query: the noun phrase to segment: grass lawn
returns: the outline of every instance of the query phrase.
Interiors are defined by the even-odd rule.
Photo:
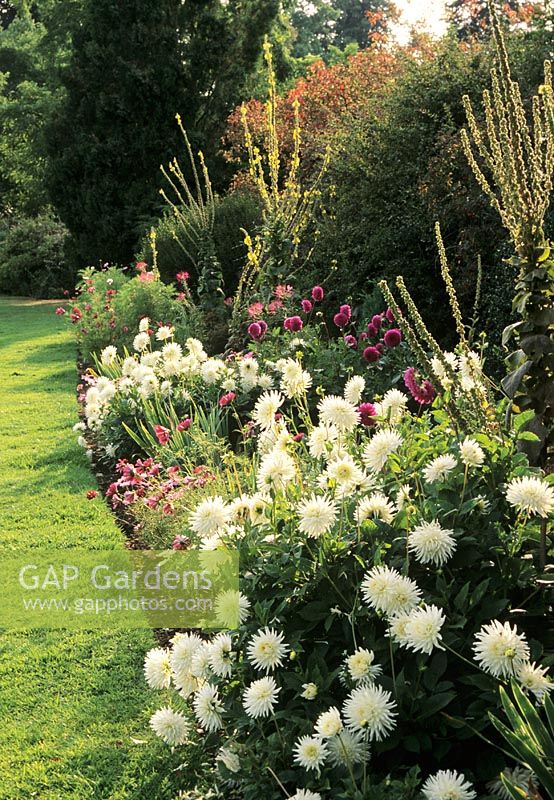
[[[142,678],[142,659],[154,640],[150,631],[111,633],[40,631],[0,633],[0,799],[9,800],[36,798],[43,800],[127,800],[162,800],[175,797],[182,780],[172,771],[183,759],[153,739],[147,729],[148,713],[160,703],[160,695],[149,692]],[[84,492],[95,485],[87,460],[70,428],[76,420],[75,384],[77,376],[72,335],[54,314],[54,305],[30,300],[0,298],[0,541],[5,551],[34,546],[110,548],[123,546],[123,538],[111,514],[100,498],[87,502]],[[132,739],[148,740],[148,745],[133,743]]]

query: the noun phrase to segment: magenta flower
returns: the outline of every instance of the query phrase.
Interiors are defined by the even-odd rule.
[[[224,407],[226,406],[234,400],[236,396],[235,392],[231,391],[221,396],[219,400],[219,406],[223,408]]]
[[[340,328],[344,328],[349,322],[349,318],[344,314],[340,312],[334,315],[333,320],[335,325]]]
[[[312,298],[316,302],[320,302],[323,300],[325,295],[324,290],[321,286],[317,285],[312,288],[311,293]]]
[[[379,353],[383,354],[385,351],[385,345],[380,340],[375,346]]]
[[[248,327],[248,333],[251,338],[255,340],[260,340],[263,334],[261,325],[257,322],[252,322]]]
[[[340,306],[339,312],[343,314],[350,320],[351,316],[351,309],[350,305],[346,304],[344,304]]]
[[[185,283],[189,280],[190,276],[188,272],[184,271],[182,271],[176,274],[176,280],[180,283]]]
[[[179,422],[176,426],[176,430],[180,432],[181,432],[185,431],[189,429],[193,421],[189,418],[185,418],[185,419]]]
[[[379,331],[378,329],[372,322],[368,324],[367,329],[367,333],[369,337],[373,338],[377,337]]]
[[[344,337],[344,341],[347,346],[353,349],[357,349],[358,343],[356,337],[350,334],[349,334]]]
[[[423,405],[432,403],[436,395],[436,391],[432,384],[426,379],[420,383],[417,379],[415,367],[408,367],[404,373],[404,382],[413,397],[419,404]]]
[[[368,402],[364,402],[358,406],[357,410],[360,415],[361,423],[366,426],[373,425],[375,421],[374,418],[377,414],[376,408],[373,404]]]
[[[303,432],[299,432],[293,436],[293,441],[298,442],[302,441],[305,437],[305,433]]]
[[[401,343],[402,339],[402,335],[400,329],[392,328],[384,334],[384,342],[387,347],[392,348],[397,347]]]
[[[368,339],[368,335],[367,332],[361,332],[359,336],[360,343],[361,341],[365,341]]]
[[[391,309],[389,308],[386,309],[385,315],[387,319],[390,323],[393,323],[395,320],[394,315]]]
[[[166,445],[170,441],[171,435],[170,430],[163,426],[158,424],[154,426],[154,432],[158,440],[161,445]]]
[[[302,319],[298,316],[293,316],[285,318],[283,325],[285,329],[294,332],[299,332],[303,327],[303,323]]]
[[[57,307],[55,310],[55,314],[59,316],[61,316],[65,314],[66,312],[64,308],[62,307]]]
[[[372,317],[371,324],[375,326],[375,327],[379,332],[381,326],[382,320],[382,316],[379,314],[377,314]]]
[[[301,302],[302,309],[304,313],[308,314],[312,311],[313,307],[313,306],[312,302],[308,299],[303,299]]]
[[[364,349],[363,354],[363,358],[369,363],[373,363],[378,362],[381,356],[380,352],[377,348],[372,346],[369,346]]]

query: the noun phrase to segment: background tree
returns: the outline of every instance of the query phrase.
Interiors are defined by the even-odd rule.
[[[209,154],[215,152],[227,114],[237,100],[246,71],[255,62],[262,38],[277,10],[277,4],[253,0],[225,4],[219,0],[183,4],[176,0],[163,0],[155,5],[147,0],[130,0],[123,5],[107,0],[85,0],[81,23],[74,36],[71,60],[62,77],[68,97],[49,129],[49,188],[53,203],[71,232],[71,255],[78,265],[108,260],[124,263],[131,259],[141,233],[159,209],[159,165],[168,161],[180,149],[175,113],[180,112],[195,150],[200,147]]]
[[[450,0],[447,4],[447,18],[454,26],[460,39],[464,40],[473,39],[483,39],[490,36],[491,31],[487,0]],[[504,13],[511,22],[520,24],[528,22],[536,15],[541,14],[544,10],[544,2],[527,2],[523,0],[504,0],[502,4]]]
[[[334,30],[334,39],[333,44],[341,49],[354,42],[360,48],[364,48],[369,46],[371,42],[370,34],[384,32],[387,26],[387,20],[393,12],[393,4],[388,0],[337,0],[333,4],[340,15],[337,20]]]
[[[16,9],[14,5],[8,0],[0,0],[0,26],[4,29],[6,29],[16,16]]]
[[[68,58],[70,43],[70,30],[78,15],[82,0],[39,0],[30,11],[26,3],[20,3],[9,25],[0,29],[0,166],[0,214],[11,218],[37,214],[48,205],[44,176],[47,157],[43,133],[45,127],[63,96],[58,69]]]

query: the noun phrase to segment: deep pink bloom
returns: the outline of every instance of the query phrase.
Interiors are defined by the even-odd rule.
[[[320,302],[323,300],[325,295],[324,290],[321,286],[317,285],[312,288],[311,293],[312,298],[316,302]]]
[[[276,314],[279,309],[283,308],[283,303],[279,300],[273,300],[268,304],[267,309],[269,314],[272,315]]]
[[[170,430],[163,426],[158,424],[154,426],[154,432],[158,440],[161,445],[166,445],[170,441],[171,435]]]
[[[302,441],[304,439],[305,435],[305,433],[304,432],[300,432],[293,436],[293,441],[298,442]]]
[[[185,419],[179,422],[176,426],[176,430],[180,432],[181,432],[185,431],[189,429],[193,421],[189,418],[185,418]]]
[[[155,281],[156,276],[154,272],[141,272],[139,275],[139,280],[146,283]]]
[[[141,273],[146,271],[148,266],[146,262],[142,261],[136,263],[136,270]]]
[[[375,406],[371,403],[365,402],[358,406],[357,410],[360,414],[362,424],[368,426],[374,424],[374,418],[377,414]]]
[[[353,349],[357,349],[358,343],[356,337],[350,334],[349,334],[344,337],[344,341],[347,346]]]
[[[350,305],[346,304],[344,304],[340,306],[339,312],[345,315],[350,321],[351,315],[351,309]]]
[[[435,389],[431,383],[425,379],[421,383],[417,380],[415,367],[408,367],[404,373],[404,382],[413,397],[419,404],[423,405],[432,403],[436,395]]]
[[[283,325],[285,329],[294,332],[299,332],[303,327],[303,323],[302,319],[298,316],[292,316],[285,319]]]
[[[63,294],[65,297],[69,297],[70,293],[69,290],[65,289],[63,292]]]
[[[98,495],[98,491],[94,490],[89,490],[88,492],[87,490],[86,496],[88,500],[91,500],[97,497]]]
[[[180,272],[176,274],[176,280],[180,283],[185,283],[189,280],[190,276],[188,272],[184,271],[180,271]]]
[[[236,396],[235,392],[231,391],[221,396],[219,400],[219,406],[223,408],[224,407],[226,406],[234,400]]]
[[[263,303],[258,301],[251,304],[248,308],[247,313],[251,318],[256,319],[263,313],[264,307]]]
[[[154,495],[145,500],[145,505],[150,508],[153,509],[158,505],[159,501],[159,497],[158,497]]]
[[[394,315],[391,308],[387,308],[385,315],[387,319],[392,324],[395,320]]]
[[[172,515],[174,512],[174,508],[172,504],[173,503],[167,502],[163,505],[162,511],[164,515]]]
[[[348,323],[349,319],[345,314],[339,312],[334,315],[333,320],[335,325],[340,328],[344,328]]]
[[[369,337],[373,338],[377,337],[379,331],[373,323],[369,323],[367,327],[367,332]]]
[[[267,323],[263,320],[259,320],[258,323],[261,329],[261,333],[262,337],[264,336],[267,331],[268,327]]]
[[[59,316],[65,315],[66,312],[64,308],[62,307],[57,307],[55,310],[55,314]]]
[[[379,361],[381,354],[377,347],[369,346],[364,349],[363,354],[364,359],[369,363],[374,363]]]
[[[380,340],[375,346],[380,353],[383,354],[385,351],[385,345]]]
[[[313,307],[313,306],[312,302],[308,299],[303,299],[301,302],[302,309],[304,313],[308,314],[312,311]]]
[[[373,324],[377,330],[378,331],[379,331],[382,323],[382,316],[379,314],[377,314],[372,317],[371,324]]]
[[[262,328],[258,322],[252,322],[248,327],[248,334],[252,339],[257,340],[261,339],[262,335]]]
[[[387,347],[392,348],[397,347],[401,343],[402,339],[402,335],[400,329],[392,328],[384,334],[384,342]]]
[[[82,313],[78,306],[75,306],[72,310],[70,314],[70,319],[72,323],[76,323],[77,322],[81,319],[82,315]]]
[[[360,341],[364,341],[368,339],[368,335],[367,332],[362,332],[361,334],[360,332],[359,339]]]

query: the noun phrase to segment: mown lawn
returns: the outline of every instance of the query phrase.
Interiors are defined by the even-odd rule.
[[[173,799],[184,779],[172,771],[182,760],[154,740],[146,728],[149,713],[161,699],[148,691],[142,677],[143,654],[155,641],[150,631],[111,633],[44,631],[0,632],[0,799],[84,800]],[[4,551],[38,546],[108,548],[123,547],[123,537],[102,500],[86,501],[85,491],[95,485],[92,473],[71,429],[76,419],[75,383],[77,378],[73,340],[50,303],[0,298],[0,541]],[[132,741],[147,740],[148,745]]]

